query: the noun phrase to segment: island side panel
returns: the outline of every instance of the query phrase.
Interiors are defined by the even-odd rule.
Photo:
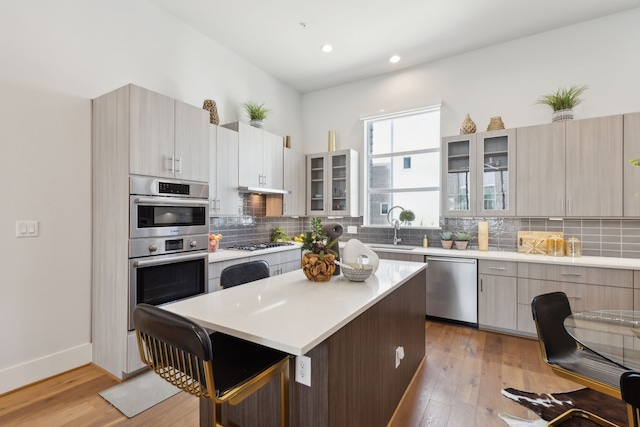
[[[308,353],[312,361],[312,388],[295,383],[294,389],[293,426],[316,427],[348,427],[364,425],[371,427],[387,425],[425,354],[425,336],[426,272],[422,271]],[[397,346],[404,347],[405,356],[397,370],[394,363]]]

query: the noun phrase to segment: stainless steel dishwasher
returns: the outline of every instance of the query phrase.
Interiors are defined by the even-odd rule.
[[[425,260],[428,264],[426,271],[427,275],[426,292],[426,316],[435,317],[470,324],[477,326],[478,320],[478,312],[477,297],[478,293],[477,282],[477,259],[426,256]]]

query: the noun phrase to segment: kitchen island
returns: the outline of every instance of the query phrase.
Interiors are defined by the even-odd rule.
[[[425,354],[424,328],[426,264],[382,260],[377,273],[364,282],[351,282],[342,276],[334,276],[328,283],[309,282],[300,270],[166,305],[167,310],[189,317],[205,327],[283,351],[295,356],[305,355],[311,357],[311,387],[295,382],[294,362],[290,365],[290,426],[386,426]],[[236,407],[229,407],[225,415],[232,423],[246,427],[273,416],[277,425],[278,406],[276,389],[267,387]],[[208,401],[201,401],[201,423],[210,411]],[[404,357],[396,367],[396,353],[404,352]]]

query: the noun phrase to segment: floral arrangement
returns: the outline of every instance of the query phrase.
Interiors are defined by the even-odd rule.
[[[209,243],[209,251],[211,252],[215,252],[218,248],[220,240],[223,238],[222,234],[215,234],[209,233],[208,237]]]

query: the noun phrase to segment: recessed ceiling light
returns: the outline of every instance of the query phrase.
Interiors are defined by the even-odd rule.
[[[394,55],[389,58],[389,62],[394,63],[396,63],[400,61],[401,57],[398,55]]]
[[[331,52],[333,48],[332,45],[329,44],[325,44],[321,46],[321,48],[323,52],[327,53]]]

